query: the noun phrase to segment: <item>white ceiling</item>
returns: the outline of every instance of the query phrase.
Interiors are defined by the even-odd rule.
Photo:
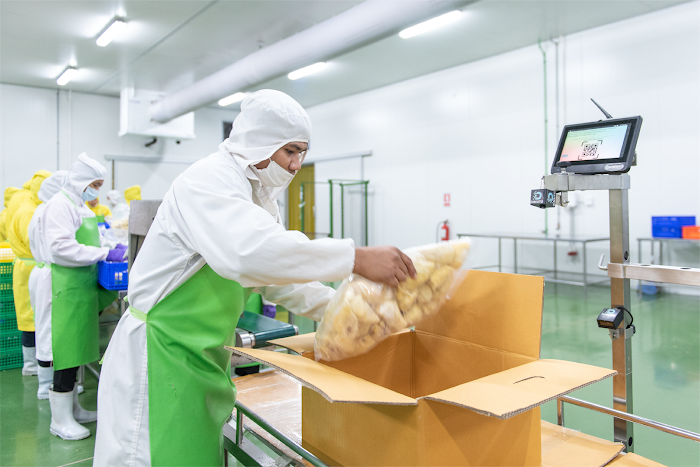
[[[183,0],[125,1],[1,0],[0,5],[0,82],[58,89],[55,80],[68,64],[77,66],[80,72],[64,89],[116,96],[123,87],[173,92],[230,64],[257,49],[278,41],[358,4],[358,0],[241,0],[197,1]],[[306,107],[537,43],[538,39],[546,40],[679,4],[688,0],[620,1],[582,0],[482,0],[467,6],[461,20],[442,29],[406,40],[395,35],[332,59],[323,72],[295,81],[282,77],[263,83],[255,88],[274,88],[289,93]],[[125,15],[130,24],[126,32],[105,48],[97,47],[94,40],[114,15]]]

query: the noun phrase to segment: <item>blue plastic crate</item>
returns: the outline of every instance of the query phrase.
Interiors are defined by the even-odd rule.
[[[102,261],[98,263],[98,281],[101,286],[109,290],[126,290],[128,287],[128,262],[112,262]]]
[[[682,226],[691,226],[696,225],[696,216],[665,216],[663,217],[652,217],[652,236],[659,238],[682,238]]]

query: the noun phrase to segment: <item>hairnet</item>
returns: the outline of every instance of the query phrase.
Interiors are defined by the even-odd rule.
[[[254,165],[269,158],[281,147],[291,142],[303,142],[308,143],[311,133],[311,119],[299,103],[285,93],[273,90],[262,90],[254,93],[245,98],[241,105],[241,112],[234,121],[229,137],[220,145],[220,149],[226,150],[233,155],[242,168]]]
[[[95,160],[83,153],[78,156],[78,159],[71,167],[64,184],[65,189],[80,197],[85,188],[96,180],[104,180],[107,172],[105,167]]]
[[[126,200],[129,205],[131,200],[141,200],[141,189],[140,185],[136,185],[126,188],[124,194]]]
[[[57,193],[58,193],[64,184],[68,171],[60,170],[55,172],[41,183],[41,187],[38,192],[38,198],[43,202],[47,202]]]
[[[4,206],[7,207],[10,200],[14,194],[18,191],[19,191],[19,188],[15,187],[9,187],[5,189],[4,196]]]

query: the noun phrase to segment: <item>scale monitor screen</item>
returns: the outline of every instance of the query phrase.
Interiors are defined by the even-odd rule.
[[[569,125],[565,127],[560,140],[558,149],[552,169],[552,173],[557,173],[564,170],[570,173],[616,173],[627,172],[634,161],[634,152],[641,123],[641,116],[623,119],[615,119],[585,124]]]

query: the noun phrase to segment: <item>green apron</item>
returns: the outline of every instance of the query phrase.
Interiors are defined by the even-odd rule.
[[[51,263],[52,291],[52,305],[51,316],[52,346],[54,369],[59,370],[76,367],[99,360],[99,311],[117,299],[117,292],[103,289],[98,286],[96,264],[80,267],[66,267]],[[100,247],[100,240],[96,217],[85,217],[76,234],[77,243],[89,246]]]
[[[231,380],[230,365],[231,353],[224,346],[235,346],[235,328],[251,291],[215,273],[209,266],[205,266],[159,302],[146,314],[130,306],[130,314],[147,324],[149,430],[151,462],[152,466],[224,466],[223,426],[232,413],[235,401],[235,387]]]
[[[96,218],[98,223],[105,223],[105,217],[102,215],[96,215],[95,218]]]

